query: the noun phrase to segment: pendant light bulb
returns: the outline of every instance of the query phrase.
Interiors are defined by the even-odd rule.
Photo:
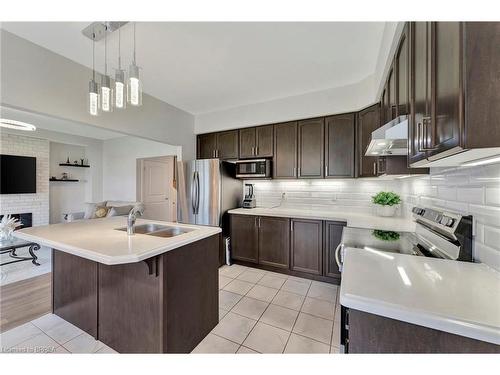
[[[142,83],[140,79],[139,72],[140,67],[136,66],[136,23],[134,23],[133,28],[133,59],[132,63],[129,68],[129,75],[127,87],[127,99],[129,104],[133,106],[142,106]]]
[[[118,43],[118,68],[115,72],[115,108],[122,109],[126,108],[126,94],[125,77],[125,73],[123,69],[122,71],[121,64],[121,29],[118,29],[119,36]]]
[[[105,37],[104,70],[104,74],[101,78],[101,107],[103,112],[113,112],[113,106],[114,102],[113,97],[113,90],[111,86],[111,80],[107,73],[107,26],[106,28],[105,33]]]
[[[95,33],[92,36],[92,78],[89,83],[89,87],[88,100],[87,106],[89,114],[93,116],[98,116],[100,113],[100,96],[99,91],[100,93],[99,87],[95,79]]]

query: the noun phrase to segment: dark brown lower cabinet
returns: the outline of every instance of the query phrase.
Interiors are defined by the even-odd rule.
[[[345,222],[330,221],[326,221],[324,225],[324,275],[328,277],[332,277],[340,279],[341,275],[337,264],[335,258],[335,252],[341,241],[343,228],[347,225]]]
[[[231,247],[232,251],[231,256],[233,259],[245,261],[247,262],[258,263],[258,217],[251,215],[231,215],[230,227],[231,229]]]
[[[277,217],[259,217],[259,235],[258,258],[259,264],[261,264],[288,269],[289,267],[290,237],[290,219]]]
[[[52,305],[53,313],[57,315],[81,329],[94,337],[97,337],[98,329],[98,318],[97,314],[98,294],[98,288],[97,284],[98,276],[98,263],[73,255],[62,252],[55,249],[52,252]]]
[[[291,219],[291,270],[303,272],[318,275],[322,275],[322,248],[323,250],[322,220]]]
[[[121,353],[190,353],[198,344],[218,323],[218,297],[219,235],[215,235],[139,262],[120,265],[106,265],[54,250],[53,273],[53,289],[54,313],[89,333],[95,338]]]
[[[500,346],[490,343],[469,338],[409,323],[357,310],[347,309],[348,324],[347,339],[347,353],[473,353],[500,353]]]

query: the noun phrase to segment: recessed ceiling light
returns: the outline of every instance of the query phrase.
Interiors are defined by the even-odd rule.
[[[35,131],[37,127],[31,124],[19,121],[7,119],[0,119],[0,127],[8,128],[17,130],[30,131]]]

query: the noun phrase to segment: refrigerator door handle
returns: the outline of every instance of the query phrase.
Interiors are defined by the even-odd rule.
[[[193,214],[196,214],[195,193],[194,195],[196,176],[197,171],[194,171],[193,174],[192,178],[191,193],[191,204],[193,212]]]
[[[196,214],[200,213],[199,212],[200,196],[200,185],[199,174],[200,173],[196,172],[196,184],[197,188],[196,207]]]

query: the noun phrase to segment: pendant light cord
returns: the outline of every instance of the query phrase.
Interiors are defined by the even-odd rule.
[[[105,76],[107,76],[107,25],[105,28],[105,50],[104,54],[105,54],[104,68]]]
[[[92,68],[93,72],[92,73],[93,81],[95,81],[95,31],[92,35]]]
[[[121,28],[119,28],[118,31],[119,38],[118,49],[118,70],[121,70]]]
[[[136,62],[136,22],[134,22],[133,35],[133,42],[134,46],[133,51],[133,59],[134,65]]]

